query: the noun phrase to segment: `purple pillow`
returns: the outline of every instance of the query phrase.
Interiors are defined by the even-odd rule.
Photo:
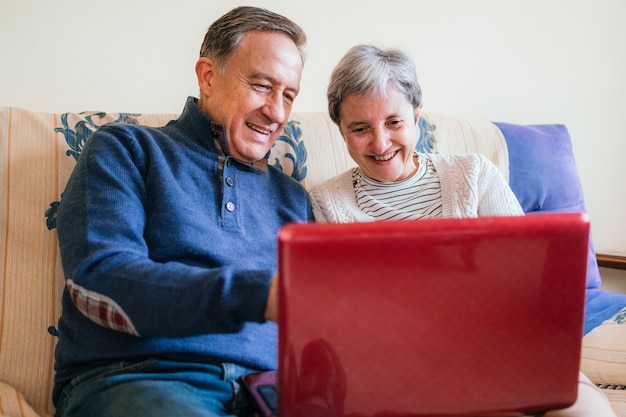
[[[505,123],[494,123],[502,132],[508,145],[510,185],[525,213],[544,212],[585,212],[583,192],[574,157],[571,140],[567,128],[563,125],[556,124],[542,125],[517,125]],[[587,288],[597,288],[602,284],[591,237],[588,250]]]

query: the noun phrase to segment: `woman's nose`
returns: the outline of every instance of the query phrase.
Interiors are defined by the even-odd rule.
[[[389,149],[390,143],[390,137],[389,133],[383,129],[374,129],[372,138],[371,147],[372,151],[378,154],[383,154]]]

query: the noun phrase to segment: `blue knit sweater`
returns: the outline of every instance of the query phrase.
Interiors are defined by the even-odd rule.
[[[53,397],[56,403],[60,391],[71,378],[95,366],[123,360],[140,360],[157,357],[173,360],[215,363],[232,362],[259,369],[275,369],[277,356],[276,325],[263,320],[269,286],[277,267],[277,231],[286,223],[312,220],[311,205],[306,191],[294,180],[271,166],[261,169],[226,156],[221,170],[210,120],[198,107],[195,99],[189,98],[180,118],[161,128],[116,124],[106,125],[93,134],[84,148],[63,194],[58,214],[58,234],[63,266],[68,285],[64,292],[55,367],[57,372]],[[111,324],[120,324],[114,331]]]

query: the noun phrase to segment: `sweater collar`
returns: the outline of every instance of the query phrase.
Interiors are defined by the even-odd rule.
[[[218,156],[222,168],[224,160],[230,157],[241,164],[259,169],[265,171],[267,167],[267,162],[270,152],[268,152],[263,159],[251,163],[242,161],[230,156],[228,149],[228,143],[226,139],[226,133],[223,125],[215,122],[209,118],[207,114],[202,111],[198,105],[198,99],[194,97],[188,97],[182,114],[179,119],[186,125],[192,127],[194,136],[200,139],[204,144],[209,146],[209,148],[214,150]],[[206,131],[210,132],[211,140],[207,142],[206,137]]]

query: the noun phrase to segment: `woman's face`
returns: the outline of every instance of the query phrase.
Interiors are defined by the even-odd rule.
[[[417,168],[413,155],[419,136],[419,129],[417,123],[419,112],[413,107],[404,94],[393,87],[388,87],[386,98],[376,97],[368,97],[353,94],[345,97],[340,106],[340,129],[347,146],[350,155],[360,167],[365,175],[373,179],[383,182],[391,182],[403,180],[410,176]]]

